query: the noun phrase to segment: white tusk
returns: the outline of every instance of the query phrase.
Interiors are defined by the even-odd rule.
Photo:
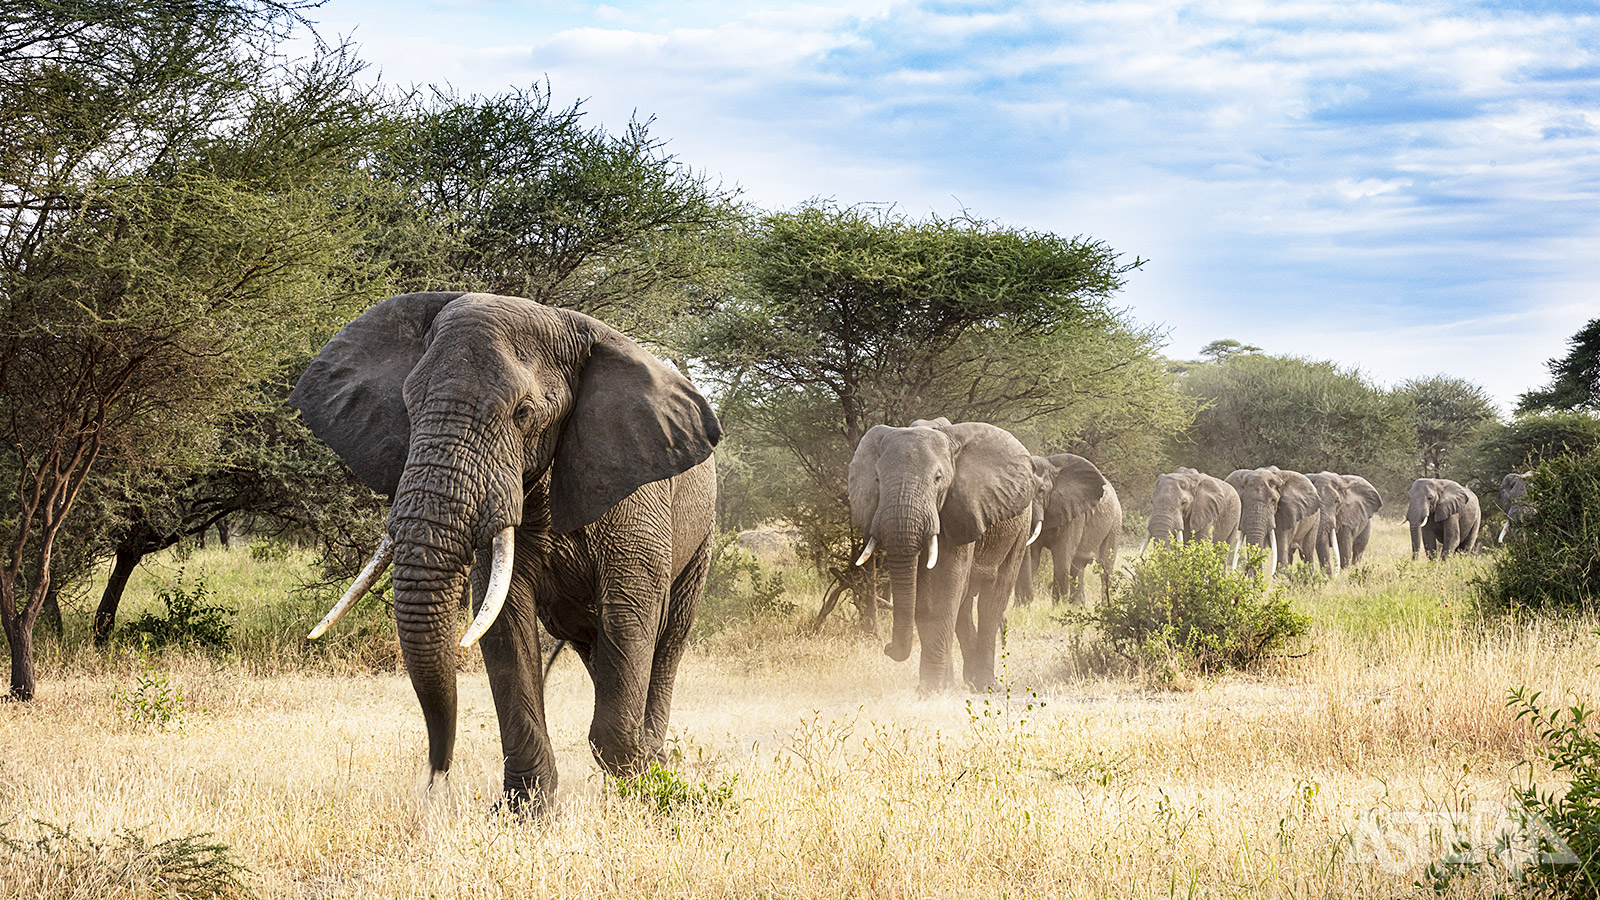
[[[1147,536],[1147,537],[1142,544],[1138,552],[1138,556],[1142,558],[1148,547],[1151,542],[1151,538]]]
[[[1185,542],[1184,531],[1181,529],[1175,532],[1177,545],[1182,546]]]
[[[854,563],[855,566],[861,566],[870,558],[875,548],[876,540],[874,535],[868,541],[863,550]]]
[[[460,642],[460,646],[469,647],[482,637],[495,621],[504,605],[509,589],[514,561],[515,528],[508,526],[495,536],[492,547],[492,560],[488,586],[479,612]]]
[[[1042,531],[1042,525],[1043,523],[1042,518],[1034,527],[1031,534],[1027,540],[1024,546],[1031,546],[1037,539]]]
[[[1426,527],[1429,517],[1428,515],[1425,515],[1418,527]]]
[[[1242,532],[1236,531],[1231,538],[1231,544],[1228,565],[1229,572],[1237,570],[1238,554],[1239,547],[1242,540]]]
[[[1332,557],[1332,572],[1330,577],[1337,577],[1342,567],[1342,560],[1336,530],[1332,537],[1331,543]]]
[[[1278,552],[1278,547],[1275,530],[1269,531],[1270,545],[1270,555],[1268,572],[1267,576],[1269,579],[1274,578],[1278,562],[1277,558]]]
[[[394,542],[391,536],[386,533],[369,561],[346,592],[308,635],[309,639],[319,639],[327,630],[347,613],[370,589],[387,568],[392,560],[394,552]]]
[[[1508,520],[1503,526],[1498,537],[1498,543],[1504,544],[1505,538],[1508,531],[1510,522]]]
[[[928,558],[925,567],[930,570],[935,567],[938,559],[938,544],[937,535],[936,533],[930,537],[928,548]]]

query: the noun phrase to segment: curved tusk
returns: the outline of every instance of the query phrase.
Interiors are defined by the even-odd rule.
[[[1510,522],[1508,521],[1503,526],[1499,533],[1498,539],[1498,543],[1502,544],[1505,542],[1505,538],[1508,531]]]
[[[1267,578],[1274,578],[1278,563],[1278,547],[1275,530],[1269,531],[1270,545],[1270,557]]]
[[[1330,577],[1338,577],[1342,567],[1342,562],[1337,533],[1336,531],[1332,538],[1331,544],[1332,554],[1332,572]]]
[[[1185,542],[1185,530],[1180,529],[1174,533],[1176,538],[1176,543],[1181,547]]]
[[[862,552],[855,561],[854,565],[859,567],[865,563],[871,556],[875,548],[876,542],[875,535],[869,538],[869,539]]]
[[[1027,540],[1024,546],[1031,546],[1038,538],[1042,531],[1043,520],[1041,519],[1034,527],[1031,534]]]
[[[492,547],[492,560],[488,586],[479,612],[460,642],[460,646],[469,647],[482,637],[495,621],[504,605],[509,589],[514,561],[515,528],[509,525],[495,536]]]
[[[327,630],[347,613],[371,588],[388,567],[394,555],[394,540],[386,532],[378,547],[369,561],[342,597],[314,628],[308,635],[309,640],[320,638]]]
[[[1151,541],[1151,539],[1148,535],[1142,544],[1137,555],[1141,558],[1143,557]]]
[[[938,545],[937,532],[930,537],[928,548],[928,558],[924,568],[931,569],[935,567],[938,559]]]
[[[1428,524],[1429,516],[1425,515],[1423,519],[1419,525],[1418,528],[1424,527]]]
[[[1237,569],[1238,561],[1238,552],[1242,539],[1242,532],[1236,531],[1231,538],[1231,544],[1228,562],[1228,571],[1233,571]]]

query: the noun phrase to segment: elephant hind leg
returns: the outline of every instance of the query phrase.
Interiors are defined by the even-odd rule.
[[[712,537],[708,536],[671,585],[662,631],[657,643],[652,665],[644,722],[645,749],[650,758],[664,762],[663,748],[668,728],[676,672],[686,647],[697,609],[702,598],[709,568]]]

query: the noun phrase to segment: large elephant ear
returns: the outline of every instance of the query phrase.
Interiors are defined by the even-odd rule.
[[[1087,514],[1104,497],[1106,481],[1100,470],[1090,461],[1074,454],[1055,454],[1048,459],[1055,471],[1054,484],[1047,509],[1048,516],[1057,521],[1064,521]]]
[[[1248,477],[1257,470],[1249,469],[1236,469],[1223,479],[1227,484],[1235,487],[1236,490],[1245,486]]]
[[[586,315],[566,311],[593,340],[576,381],[572,407],[563,423],[551,468],[551,528],[562,534],[594,522],[606,511],[644,485],[680,474],[708,459],[721,436],[721,427],[711,406],[688,379],[618,331]]]
[[[379,303],[348,324],[328,342],[304,372],[289,397],[289,403],[299,410],[315,435],[335,450],[362,482],[375,491],[392,496],[396,491],[409,451],[409,421],[402,392],[403,383],[425,351],[426,336],[440,309],[463,294],[456,292],[427,292],[396,295]]]
[[[1283,523],[1300,519],[1320,510],[1321,498],[1316,487],[1307,476],[1301,473],[1285,470],[1278,470],[1275,474],[1279,477],[1280,495],[1278,506],[1278,520],[1281,528]]]
[[[977,541],[989,527],[1024,512],[1032,502],[1034,483],[1030,454],[1020,441],[1004,429],[985,423],[969,422],[937,427],[956,445],[955,472],[940,513],[940,534],[951,547]]]
[[[1238,505],[1238,494],[1236,488],[1226,481],[1202,474],[1195,470],[1189,469],[1192,475],[1183,480],[1191,496],[1190,508],[1187,521],[1196,522],[1219,523],[1223,517],[1229,496],[1233,497],[1234,505]]]
[[[1441,520],[1457,514],[1466,509],[1472,496],[1468,489],[1456,482],[1444,479],[1439,479],[1440,497],[1433,506],[1430,521]]]
[[[847,489],[853,523],[859,532],[870,535],[871,525],[875,519],[879,500],[877,464],[884,440],[891,430],[889,426],[877,425],[872,427],[860,441],[849,464]]]
[[[1345,480],[1346,486],[1352,497],[1357,500],[1365,511],[1365,518],[1369,518],[1377,513],[1383,506],[1383,501],[1379,492],[1368,480],[1359,476],[1346,476]]]

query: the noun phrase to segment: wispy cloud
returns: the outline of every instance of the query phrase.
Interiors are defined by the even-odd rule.
[[[682,160],[740,184],[755,202],[782,207],[815,196],[896,203],[913,215],[962,209],[1028,227],[1095,236],[1151,261],[1125,295],[1140,317],[1169,323],[1177,356],[1224,335],[1307,356],[1351,355],[1340,360],[1389,379],[1434,373],[1403,347],[1436,338],[1467,345],[1501,336],[1496,363],[1466,353],[1451,372],[1481,381],[1505,401],[1544,379],[1543,362],[1600,304],[1600,19],[1589,3],[1168,0],[986,3],[934,2],[547,4],[464,2],[416,27],[432,6],[334,0],[323,15],[364,22],[357,36],[393,81],[451,81],[464,89],[489,91],[548,77],[559,97],[586,97],[590,112],[610,124],[648,113]]]

